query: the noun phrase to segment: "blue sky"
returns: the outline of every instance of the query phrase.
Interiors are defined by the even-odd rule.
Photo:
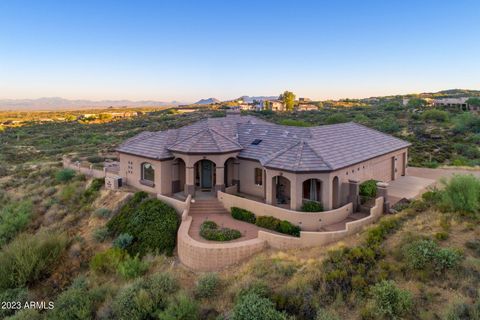
[[[287,89],[303,96],[317,99],[354,97],[430,91],[454,88],[480,89],[480,1],[264,1],[40,1],[2,0],[0,4],[0,98],[32,98],[58,96],[74,99],[144,99],[192,101],[207,97],[227,99],[245,95],[276,95]]]

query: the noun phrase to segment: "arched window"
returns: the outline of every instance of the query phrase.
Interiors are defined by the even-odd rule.
[[[320,180],[316,179],[308,179],[303,182],[303,198],[307,200],[316,201],[321,201],[321,184]]]
[[[152,183],[154,182],[154,178],[155,172],[153,165],[152,165],[149,163],[142,163],[141,172],[141,176],[142,180],[147,181],[151,181]]]

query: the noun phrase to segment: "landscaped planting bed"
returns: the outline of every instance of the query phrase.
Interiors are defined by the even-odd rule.
[[[219,228],[217,224],[213,221],[207,220],[201,224],[200,229],[200,234],[203,238],[207,240],[218,241],[229,241],[240,238],[241,234],[239,230],[227,228]]]

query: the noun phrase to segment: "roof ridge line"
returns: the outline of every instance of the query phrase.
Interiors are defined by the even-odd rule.
[[[174,147],[180,143],[192,138],[193,137],[196,135],[200,134],[200,133],[208,130],[208,128],[205,128],[190,135],[185,138],[178,141],[176,141],[171,145],[166,148],[168,149]],[[178,137],[178,132],[177,135]],[[175,130],[177,130],[176,128]]]
[[[313,148],[312,147],[309,143],[309,141],[304,142],[307,143],[308,147],[314,152],[314,154],[318,156],[321,160],[322,161],[332,170],[333,170],[333,166],[327,161],[325,160],[323,156],[322,156]]]
[[[297,157],[296,161],[295,166],[296,167],[298,168],[299,165],[302,157],[303,147],[304,149],[304,143],[305,143],[303,139],[300,139],[300,149],[298,154],[296,155]]]
[[[233,140],[219,132],[215,129],[213,128],[209,128],[209,130],[211,130],[222,137],[239,146],[243,149],[243,146],[242,146],[237,142]],[[238,129],[237,127],[237,131],[238,133]]]
[[[264,164],[266,164],[273,160],[273,158],[278,156],[286,152],[296,146],[300,143],[300,141],[296,141],[295,143],[279,150],[271,155],[269,158]],[[261,164],[263,165],[263,163]]]

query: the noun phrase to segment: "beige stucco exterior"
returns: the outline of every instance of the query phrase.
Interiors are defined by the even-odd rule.
[[[370,179],[386,182],[392,181],[405,174],[408,154],[407,147],[372,159],[331,172],[316,172],[302,173],[285,171],[263,167],[260,162],[253,160],[238,158],[238,152],[233,152],[221,154],[189,154],[173,153],[173,159],[160,161],[127,154],[120,153],[120,175],[125,183],[145,191],[166,195],[183,191],[185,195],[191,194],[195,196],[196,191],[200,188],[201,169],[196,168],[202,160],[208,160],[213,163],[212,184],[212,191],[224,191],[226,187],[237,186],[237,191],[243,194],[258,198],[268,204],[277,205],[276,189],[276,183],[282,184],[283,191],[282,195],[286,200],[285,205],[294,210],[299,210],[304,202],[303,193],[303,182],[310,179],[317,179],[320,183],[319,200],[323,205],[325,210],[335,209],[347,204],[350,191],[349,181],[356,181],[361,182]],[[153,185],[142,183],[141,167],[146,161],[155,167],[155,176]],[[255,182],[255,168],[262,170],[262,180],[260,185]]]

